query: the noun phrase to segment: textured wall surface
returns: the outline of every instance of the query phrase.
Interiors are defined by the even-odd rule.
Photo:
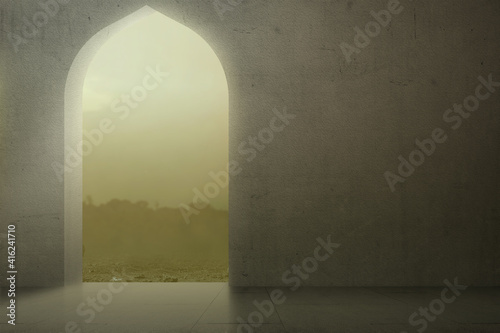
[[[48,0],[0,0],[0,175],[0,233],[5,234],[9,223],[18,224],[18,286],[52,286],[78,279],[81,269],[78,211],[68,201],[79,202],[78,175],[64,185],[53,172],[51,162],[64,162],[64,123],[72,115],[65,111],[65,88],[70,68],[79,51],[96,33],[147,5],[194,30],[210,44],[223,64],[228,79],[230,98],[230,160],[238,161],[241,172],[232,178],[230,188],[230,284],[247,286],[288,284],[294,273],[286,273],[292,265],[305,263],[311,273],[296,272],[302,284],[351,286],[358,285],[441,285],[443,280],[457,277],[462,284],[500,285],[500,114],[500,87],[479,88],[481,101],[475,112],[445,113],[477,90],[479,75],[500,82],[499,63],[500,1],[402,1],[377,36],[355,39],[356,29],[376,19],[370,14],[388,8],[388,1],[327,0],[233,1],[219,0],[219,13],[211,1],[162,1],[158,0],[60,1],[60,9],[39,28],[38,34],[16,46],[25,26]],[[437,144],[430,156],[413,154],[414,162],[421,156],[426,160],[391,191],[384,174],[387,170],[398,175],[399,155],[408,160],[417,140],[426,140],[437,127],[442,129],[447,140]],[[305,260],[314,255],[318,236],[326,240],[328,235],[339,245],[325,261]],[[283,110],[296,116],[270,140],[268,130],[275,113]],[[353,47],[359,45],[348,61],[340,48],[342,42]],[[259,135],[266,144],[257,143],[254,153],[249,152],[251,138]],[[6,258],[0,260],[0,271],[6,271]],[[1,253],[6,253],[5,238],[1,238]]]

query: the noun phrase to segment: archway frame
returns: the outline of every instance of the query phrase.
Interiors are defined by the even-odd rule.
[[[90,64],[99,50],[111,37],[125,28],[155,13],[163,14],[148,6],[144,7],[99,31],[87,41],[77,54],[69,70],[65,86],[64,101],[64,162],[68,161],[70,149],[75,149],[82,141],[83,112],[83,89],[87,71]],[[83,200],[82,193],[82,161],[68,171],[65,167],[64,178],[64,277],[65,285],[78,284],[82,283],[82,204]]]

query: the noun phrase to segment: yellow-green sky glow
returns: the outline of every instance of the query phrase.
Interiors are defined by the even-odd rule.
[[[104,134],[102,143],[94,147],[92,153],[83,158],[83,196],[91,195],[95,204],[99,204],[113,199],[144,200],[153,205],[176,207],[181,203],[191,204],[194,186],[200,189],[212,179],[207,175],[211,171],[226,170],[228,158],[228,93],[226,80],[223,69],[216,55],[204,40],[188,28],[160,14],[155,13],[112,36],[98,52],[89,67],[84,86],[83,99],[83,129],[87,131],[98,128],[101,120],[105,118],[111,119],[115,128],[112,133]],[[112,106],[126,106],[124,102],[116,103],[122,94],[130,94],[133,88],[142,85],[149,68],[154,69],[158,67],[169,74],[156,88],[148,92],[148,96],[134,109],[129,107],[131,113],[125,117],[123,112],[113,112]],[[210,204],[219,209],[227,209],[227,187]]]

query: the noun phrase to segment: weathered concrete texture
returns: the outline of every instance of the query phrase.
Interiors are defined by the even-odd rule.
[[[369,13],[387,8],[387,1],[361,1],[347,0],[245,1],[224,13],[221,20],[211,1],[68,1],[37,35],[15,53],[7,33],[19,33],[23,20],[40,10],[36,1],[1,1],[0,6],[1,115],[1,234],[12,221],[19,225],[19,284],[27,287],[64,284],[64,204],[64,185],[58,181],[50,166],[53,161],[64,162],[64,91],[71,64],[84,44],[102,29],[147,5],[194,30],[214,48],[227,73],[230,97],[230,160],[238,160],[243,171],[230,184],[230,284],[245,286],[283,285],[282,273],[314,253],[316,238],[331,235],[332,240],[342,245],[302,283],[311,286],[329,285],[350,286],[397,286],[442,285],[442,280],[458,277],[462,284],[498,285],[500,280],[500,161],[498,153],[500,146],[499,90],[491,95],[456,131],[442,119],[444,111],[475,92],[479,75],[500,81],[498,40],[500,5],[499,1],[400,1],[404,9],[348,63],[339,46],[342,41],[353,45],[354,26],[364,27],[372,18]],[[429,138],[436,127],[443,129],[448,137],[403,184],[397,184],[393,194],[384,178],[384,171],[397,172],[399,154],[408,159],[417,139]],[[297,116],[249,163],[237,147],[269,125],[274,109],[284,109]],[[78,267],[78,241],[66,247],[66,266]],[[73,268],[65,281],[73,279],[79,270]],[[0,270],[5,271],[6,260],[1,259]],[[1,253],[6,253],[2,238]]]

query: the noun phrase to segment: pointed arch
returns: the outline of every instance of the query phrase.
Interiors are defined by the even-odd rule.
[[[81,283],[82,279],[82,187],[82,164],[81,157],[75,152],[77,147],[81,144],[83,119],[82,114],[83,88],[88,68],[95,56],[110,38],[126,28],[158,12],[149,6],[145,6],[137,11],[110,25],[91,37],[78,53],[73,62],[69,71],[66,83],[64,101],[64,140],[65,144],[64,151],[65,167],[69,163],[71,168],[66,168],[64,175],[64,233],[65,253],[64,257],[65,279],[65,284]]]

